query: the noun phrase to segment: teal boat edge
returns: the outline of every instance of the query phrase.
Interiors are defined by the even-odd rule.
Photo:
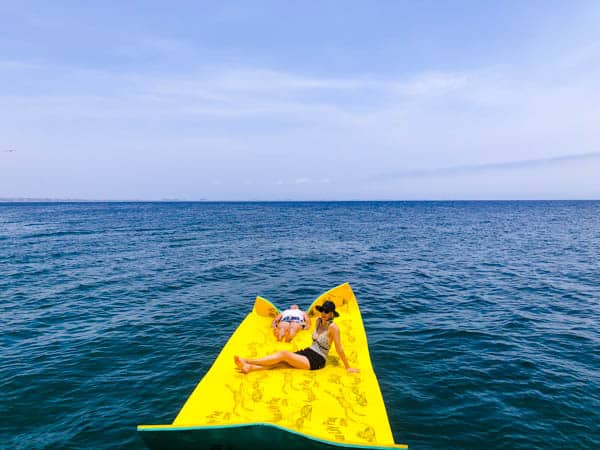
[[[308,448],[318,450],[347,449],[361,449],[380,450],[396,448],[401,446],[375,446],[329,441],[306,435],[269,423],[252,423],[250,424],[211,426],[200,426],[180,427],[174,426],[166,427],[138,426],[137,430],[147,447],[151,450],[167,449],[180,450],[238,450],[251,448],[260,449],[304,450]]]

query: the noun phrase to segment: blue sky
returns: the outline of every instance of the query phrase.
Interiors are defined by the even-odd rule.
[[[91,199],[274,200],[429,199],[599,199],[600,190],[600,3],[594,1],[460,2],[178,2],[103,2],[3,2],[0,6],[0,184],[0,197],[39,197]]]

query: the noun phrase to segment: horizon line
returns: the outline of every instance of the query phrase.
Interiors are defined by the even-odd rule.
[[[527,199],[505,198],[495,198],[473,199],[462,198],[452,199],[347,199],[330,199],[310,200],[286,199],[282,200],[270,199],[259,199],[213,200],[203,199],[199,200],[165,199],[83,199],[39,198],[24,198],[0,198],[0,204],[5,203],[357,203],[380,202],[557,202],[572,201],[593,202],[600,201],[600,197],[596,198],[533,198]]]

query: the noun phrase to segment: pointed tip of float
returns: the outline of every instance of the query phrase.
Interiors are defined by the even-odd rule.
[[[279,309],[268,300],[262,297],[257,296],[254,304],[253,311],[257,314],[261,316],[268,317],[275,317],[280,313]]]

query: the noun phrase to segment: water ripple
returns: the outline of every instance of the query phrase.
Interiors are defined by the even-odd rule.
[[[259,294],[284,307],[295,302],[306,308],[321,292],[348,280],[358,296],[370,344],[370,353],[381,387],[396,440],[418,448],[600,448],[600,331],[600,277],[596,258],[600,251],[600,203],[596,202],[352,202],[338,203],[117,203],[0,205],[0,335],[2,363],[0,367],[0,435],[6,448],[143,448],[134,428],[138,423],[169,423]]]

